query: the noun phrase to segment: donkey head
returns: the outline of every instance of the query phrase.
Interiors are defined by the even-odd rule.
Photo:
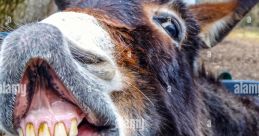
[[[257,2],[257,0],[246,0],[232,1],[225,3],[217,3],[188,6],[177,0],[75,0],[55,0],[61,11],[50,16],[42,21],[20,27],[5,38],[1,46],[0,59],[0,83],[5,87],[3,92],[18,84],[19,88],[0,95],[0,123],[5,132],[11,135],[19,134],[28,136],[33,135],[78,135],[82,136],[89,135],[164,135],[168,134],[179,135],[200,135],[198,116],[198,106],[199,94],[195,86],[194,77],[194,65],[199,49],[215,45],[223,39],[227,34]]]

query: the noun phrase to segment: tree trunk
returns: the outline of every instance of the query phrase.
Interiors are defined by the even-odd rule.
[[[54,3],[53,0],[0,0],[0,31],[5,31],[16,28],[18,26],[23,24],[28,23],[35,21],[40,20],[46,16],[56,11],[56,8]]]

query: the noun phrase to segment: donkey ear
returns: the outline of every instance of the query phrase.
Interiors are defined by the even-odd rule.
[[[252,8],[254,6],[258,3],[259,0],[230,0],[230,1],[222,3],[209,3],[193,5],[189,6],[190,10],[198,21],[201,27],[201,31],[200,36],[204,41],[207,45],[208,47],[212,47],[216,45],[218,43],[235,27],[238,22],[242,20],[242,19]]]

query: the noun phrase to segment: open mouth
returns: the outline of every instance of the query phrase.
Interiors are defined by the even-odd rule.
[[[19,92],[16,97],[16,103],[14,111],[14,125],[18,132],[20,136],[87,136],[89,135],[94,136],[103,134],[107,130],[112,128],[106,125],[102,119],[96,117],[96,113],[93,113],[90,108],[86,111],[81,109],[77,101],[68,89],[62,82],[48,63],[43,60],[39,59],[32,59],[28,64],[25,73],[24,73],[20,84],[26,86],[26,89]]]

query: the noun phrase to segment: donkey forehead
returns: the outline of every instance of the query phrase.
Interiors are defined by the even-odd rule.
[[[111,17],[121,21],[126,24],[129,25],[136,23],[139,20],[135,17],[138,16],[141,9],[141,2],[139,2],[143,0],[82,0],[78,0],[74,1],[70,1],[64,5],[64,3],[63,2],[60,6],[58,1],[57,4],[61,9],[74,8],[83,8],[81,9],[87,8],[93,10],[101,10],[106,12],[104,13],[108,15]]]
[[[179,3],[181,3],[181,1],[177,0],[79,0],[71,1],[67,0],[70,1],[65,4],[63,3],[59,5],[59,2],[57,2],[57,6],[58,5],[60,9],[75,8],[89,9],[93,11],[93,12],[96,10],[100,11],[104,11],[105,14],[114,19],[120,21],[120,23],[124,23],[126,25],[130,26],[134,26],[143,24],[146,20],[143,20],[144,15],[143,10],[146,5],[153,5],[153,4],[162,6],[163,7],[162,5],[166,5],[166,3],[178,3],[176,4],[170,4],[176,7],[169,7],[172,9],[178,10]],[[154,9],[158,10],[157,6],[155,6]]]

